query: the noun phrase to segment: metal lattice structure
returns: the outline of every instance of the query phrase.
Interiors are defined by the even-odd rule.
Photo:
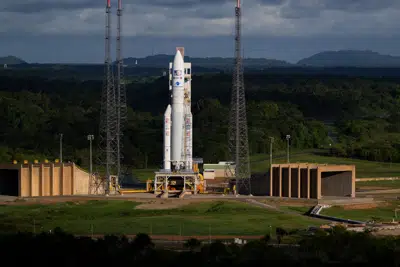
[[[109,193],[110,185],[110,176],[116,172],[116,158],[118,157],[117,126],[116,97],[114,83],[111,55],[111,46],[110,42],[111,30],[111,7],[110,0],[107,0],[106,9],[106,21],[105,44],[105,73],[101,101],[99,143],[100,152],[98,156],[99,165],[104,166],[106,174],[105,177],[106,184],[105,188],[106,194]],[[101,177],[97,177],[98,180]],[[102,177],[101,180],[105,180]]]
[[[243,69],[241,50],[241,11],[240,0],[237,0],[237,4],[235,8],[235,60],[233,72],[233,83],[231,99],[231,105],[228,137],[230,138],[228,143],[231,157],[231,159],[235,164],[236,193],[251,194],[251,186],[250,179],[251,175],[249,158],[248,135],[246,111],[246,106],[244,82]]]
[[[120,178],[122,176],[121,167],[121,162],[123,158],[122,150],[123,148],[123,132],[127,117],[126,91],[124,80],[124,70],[122,53],[121,40],[121,30],[122,26],[121,22],[122,12],[122,0],[118,0],[118,5],[117,14],[118,18],[117,25],[117,43],[116,41],[117,49],[117,66],[116,89],[116,93],[117,101],[116,99],[117,127],[116,131],[117,137],[117,159],[116,159],[117,174]]]

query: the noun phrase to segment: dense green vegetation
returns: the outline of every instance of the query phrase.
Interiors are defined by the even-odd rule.
[[[59,229],[55,229],[54,234],[43,233],[38,235],[24,234],[0,236],[0,243],[3,255],[15,255],[16,251],[24,251],[24,257],[14,257],[12,261],[21,265],[28,265],[32,263],[32,259],[46,259],[41,262],[41,266],[52,266],[56,260],[58,266],[98,266],[109,265],[132,266],[188,266],[228,266],[232,267],[259,266],[377,266],[394,267],[399,265],[400,260],[398,251],[400,247],[400,240],[395,238],[376,238],[367,233],[350,233],[338,227],[329,232],[318,231],[315,235],[303,237],[296,242],[299,246],[271,246],[271,238],[267,235],[260,240],[250,242],[244,245],[230,244],[226,245],[219,241],[208,244],[202,244],[199,240],[191,239],[177,249],[163,249],[155,244],[147,234],[139,234],[132,241],[125,237],[107,236],[103,239],[93,240],[89,237],[82,237],[78,238],[67,234]],[[286,231],[282,230],[278,232],[281,239],[289,236]]]
[[[249,143],[251,155],[269,153],[269,136],[275,137],[274,151],[284,151],[286,146],[285,134],[291,134],[291,149],[296,150],[323,148],[327,156],[338,156],[389,162],[400,162],[400,122],[399,81],[388,79],[357,78],[328,76],[312,76],[247,74],[246,83],[248,105]],[[85,135],[93,133],[96,137],[99,122],[100,92],[102,85],[100,81],[84,81],[69,79],[59,80],[28,76],[15,77],[8,72],[0,77],[0,102],[2,126],[0,130],[0,160],[5,161],[29,159],[46,157],[51,160],[58,156],[58,133],[64,133],[64,159],[73,161],[85,166],[88,162],[88,142]],[[129,106],[129,116],[126,128],[124,144],[125,164],[139,168],[160,167],[162,159],[162,127],[163,113],[169,99],[166,76],[142,83],[130,82],[127,89]],[[226,140],[231,81],[230,75],[213,74],[194,77],[192,95],[194,122],[194,156],[203,157],[207,163],[228,159]]]
[[[140,232],[148,232],[155,235],[167,234],[172,235],[262,235],[270,231],[275,231],[276,227],[283,227],[287,229],[304,228],[321,225],[325,221],[306,217],[285,214],[234,201],[218,201],[195,203],[171,209],[145,209],[135,208],[141,204],[129,201],[90,201],[86,203],[76,203],[72,202],[49,205],[8,205],[0,206],[0,220],[2,227],[10,231],[48,231],[58,227],[75,234],[136,234]]]
[[[299,151],[292,151],[290,158],[291,162],[319,163],[320,164],[347,164],[356,166],[356,177],[359,178],[382,177],[397,177],[400,173],[400,163],[396,163],[372,161],[357,159],[331,156],[329,155],[320,155],[326,151],[322,150],[301,150]],[[270,159],[269,154],[255,154],[251,156],[251,168],[253,172],[261,173],[268,171],[270,164]],[[135,169],[134,171],[135,177],[142,181],[153,178],[156,167],[145,169]],[[377,182],[370,182],[360,183],[360,185],[364,185],[377,186],[381,185],[384,187],[400,188],[400,182],[394,181],[379,181]],[[278,152],[273,155],[273,163],[286,163],[286,152]]]

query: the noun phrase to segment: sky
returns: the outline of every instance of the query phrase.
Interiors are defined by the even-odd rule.
[[[385,54],[400,56],[400,24],[397,20],[400,16],[400,0],[242,0],[242,42],[245,57],[258,57],[278,59],[294,62],[322,51],[348,49],[371,50]],[[12,55],[17,56],[29,62],[48,63],[100,63],[104,61],[105,10],[106,0],[3,0],[0,5],[0,56]],[[124,57],[142,57],[153,54],[173,54],[176,46],[185,46],[185,54],[194,57],[209,57],[214,56],[229,57],[233,56],[234,9],[237,0],[122,0],[123,9],[122,24],[122,45]],[[111,0],[112,8],[112,50],[115,51],[116,15],[117,0]]]

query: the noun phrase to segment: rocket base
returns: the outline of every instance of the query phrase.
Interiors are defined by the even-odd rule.
[[[160,170],[159,172],[155,172],[154,185],[154,192],[158,197],[165,198],[173,197],[182,198],[186,195],[192,194],[196,194],[203,191],[204,186],[203,181],[200,181],[199,174],[195,172],[186,170],[179,172],[173,172],[165,170]]]

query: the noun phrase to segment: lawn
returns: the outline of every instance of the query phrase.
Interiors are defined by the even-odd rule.
[[[356,182],[356,186],[357,188],[370,187],[380,187],[390,189],[400,188],[400,180],[382,180],[380,181],[370,181],[360,182]]]
[[[116,201],[92,201],[85,203],[61,203],[50,205],[40,205],[0,206],[0,223],[3,227],[15,225],[18,230],[33,231],[38,232],[42,230],[47,231],[59,226],[69,232],[77,234],[104,234],[134,234],[141,232],[157,235],[165,234],[172,235],[261,235],[275,231],[275,227],[281,227],[289,229],[320,225],[322,221],[306,217],[292,216],[234,201],[217,201],[192,204],[179,208],[166,210],[150,210],[134,209],[139,203],[114,200]]]
[[[395,210],[396,208],[400,209],[400,202],[400,201],[393,201],[384,206],[379,206],[375,208],[369,209],[355,209],[347,210],[342,207],[335,206],[327,209],[322,209],[321,215],[325,215],[337,217],[345,219],[349,219],[365,221],[372,220],[380,222],[385,221],[392,221],[395,217]],[[397,220],[400,220],[400,211],[399,209],[397,216]]]

